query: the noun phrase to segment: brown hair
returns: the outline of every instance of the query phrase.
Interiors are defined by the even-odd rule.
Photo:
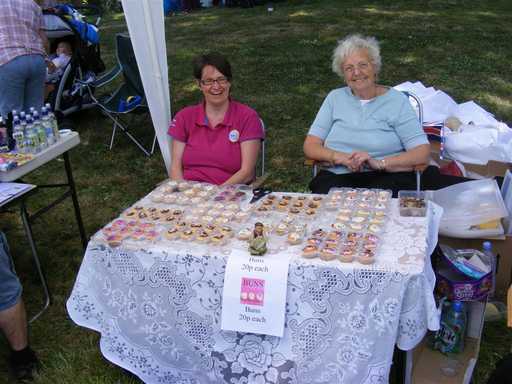
[[[193,75],[197,80],[201,80],[204,67],[209,65],[214,67],[226,77],[230,82],[232,79],[232,75],[231,66],[228,60],[224,56],[220,54],[215,52],[204,54],[197,57],[193,60]]]

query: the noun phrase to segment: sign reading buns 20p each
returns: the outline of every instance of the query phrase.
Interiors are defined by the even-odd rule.
[[[224,285],[222,303],[221,330],[256,333],[282,337],[284,330],[287,284],[289,258],[282,255],[268,255],[264,257],[254,256],[247,257],[246,253],[234,251],[228,259],[224,280]]]

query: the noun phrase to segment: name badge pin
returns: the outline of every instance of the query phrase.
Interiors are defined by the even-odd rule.
[[[238,130],[234,129],[229,132],[229,141],[233,143],[235,143],[239,140],[240,134]]]

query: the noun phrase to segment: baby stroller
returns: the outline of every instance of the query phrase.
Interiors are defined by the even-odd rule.
[[[59,5],[55,7],[43,10],[44,29],[50,42],[52,53],[59,42],[65,41],[70,43],[73,51],[71,59],[64,69],[60,80],[55,84],[55,88],[49,95],[47,100],[51,105],[59,121],[71,114],[84,109],[92,108],[96,105],[91,102],[90,94],[79,85],[105,70],[105,66],[101,58],[100,50],[98,25],[102,17],[98,8],[91,6],[72,7],[68,5]]]

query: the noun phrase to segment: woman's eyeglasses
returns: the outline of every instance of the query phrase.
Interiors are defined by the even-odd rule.
[[[221,86],[225,86],[229,81],[229,79],[225,77],[220,77],[216,79],[201,79],[200,82],[203,86],[211,86],[215,83],[216,83]]]
[[[361,62],[356,65],[349,65],[342,68],[344,73],[350,73],[348,74],[354,73],[354,72],[356,68],[360,71],[365,71],[369,69],[370,65],[370,63],[366,62]]]

